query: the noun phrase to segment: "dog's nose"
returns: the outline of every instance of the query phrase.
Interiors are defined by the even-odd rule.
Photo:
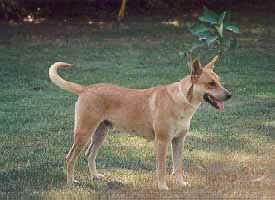
[[[226,98],[227,100],[231,98],[232,96],[232,94],[231,93],[227,93],[226,96]]]

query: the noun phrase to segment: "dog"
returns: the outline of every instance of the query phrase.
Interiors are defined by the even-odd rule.
[[[184,180],[184,175],[182,159],[183,145],[190,126],[190,122],[193,115],[204,100],[220,111],[224,111],[224,101],[228,100],[231,96],[230,92],[222,86],[219,76],[214,71],[214,65],[219,56],[216,56],[206,65],[203,68],[198,59],[191,62],[191,73],[181,80],[164,86],[159,86],[147,89],[130,89],[107,83],[102,83],[86,86],[64,80],[57,73],[58,68],[69,68],[73,65],[62,62],[55,62],[49,69],[49,76],[52,82],[61,88],[71,92],[79,96],[75,106],[74,134],[73,143],[65,159],[67,174],[67,183],[71,186],[74,182],[74,165],[84,147],[88,147],[85,154],[88,158],[88,165],[91,178],[99,178],[104,175],[97,173],[96,166],[96,155],[111,127],[117,130],[125,131],[131,134],[139,135],[154,140],[156,152],[156,163],[157,187],[161,190],[168,190],[166,179],[166,157],[168,145],[171,144],[173,167],[173,174],[175,175],[176,183],[182,186],[188,185]]]

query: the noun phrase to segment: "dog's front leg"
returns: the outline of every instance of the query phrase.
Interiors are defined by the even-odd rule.
[[[157,153],[156,161],[157,179],[157,185],[159,190],[168,190],[168,187],[166,181],[166,155],[167,151],[168,141],[164,140],[161,141],[157,139],[156,142],[156,155]]]
[[[175,175],[176,181],[179,185],[184,186],[186,186],[188,183],[184,181],[183,176],[183,165],[182,160],[183,146],[186,133],[187,132],[183,133],[178,137],[173,138],[172,143],[172,152],[173,170],[173,174]]]

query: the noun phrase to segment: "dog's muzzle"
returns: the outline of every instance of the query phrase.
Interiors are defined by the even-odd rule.
[[[228,92],[222,99],[223,100],[218,99],[212,95],[208,93],[204,94],[203,99],[204,97],[204,100],[220,111],[224,111],[224,101],[225,101],[231,98],[232,94],[231,96],[231,93]]]

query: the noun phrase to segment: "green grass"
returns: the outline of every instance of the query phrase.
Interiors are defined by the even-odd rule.
[[[127,21],[128,28],[118,31],[112,30],[107,23],[101,27],[83,24],[68,24],[58,25],[58,23],[33,25],[11,25],[1,24],[0,41],[0,103],[0,198],[34,199],[38,198],[55,199],[76,199],[91,198],[112,199],[119,198],[123,199],[166,198],[204,198],[249,197],[266,198],[271,197],[271,190],[274,185],[275,174],[274,170],[275,162],[275,71],[274,34],[274,25],[262,23],[262,17],[256,20],[252,18],[240,22],[243,33],[239,35],[241,47],[229,53],[216,67],[216,71],[222,78],[225,85],[232,90],[233,98],[226,103],[225,112],[220,113],[204,103],[192,120],[190,133],[186,141],[184,153],[184,164],[190,187],[181,189],[177,187],[171,175],[167,176],[171,192],[163,193],[152,187],[155,167],[153,143],[142,138],[115,133],[109,135],[98,155],[97,164],[99,171],[105,174],[105,179],[92,182],[89,179],[86,159],[82,155],[76,167],[76,176],[82,183],[74,188],[67,188],[65,181],[64,158],[72,142],[72,138],[74,103],[78,97],[59,89],[48,80],[48,68],[54,61],[65,61],[76,65],[74,69],[60,71],[60,74],[65,78],[85,85],[100,82],[109,82],[132,88],[146,88],[179,80],[187,74],[185,63],[178,53],[190,47],[192,39],[181,23],[179,27],[161,24],[159,19],[150,21]],[[215,52],[209,51],[200,54],[201,61],[205,63]],[[168,171],[171,172],[171,159],[169,155],[168,162]],[[253,27],[260,27],[254,31]]]

